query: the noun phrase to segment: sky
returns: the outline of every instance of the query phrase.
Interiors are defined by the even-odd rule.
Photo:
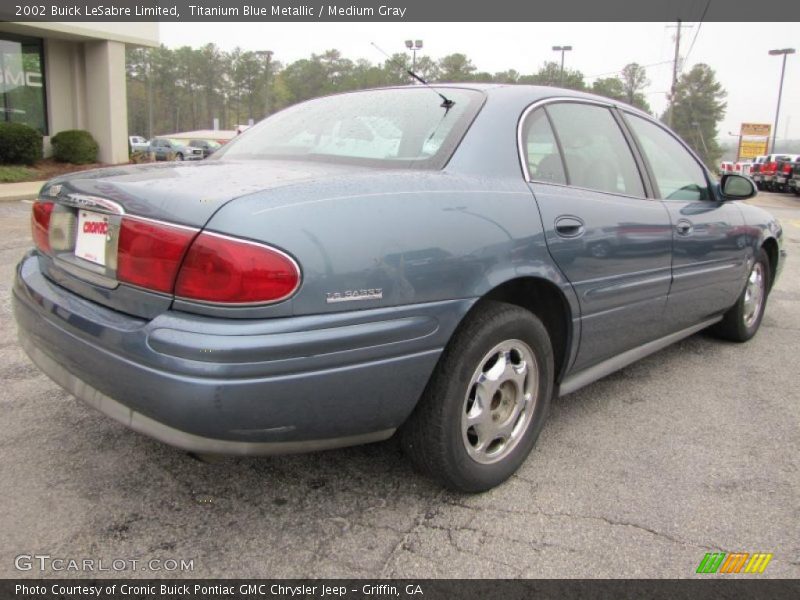
[[[275,59],[285,64],[333,48],[352,60],[363,58],[377,64],[385,59],[369,43],[375,43],[389,53],[405,51],[405,39],[422,39],[425,44],[420,54],[436,59],[455,52],[465,53],[480,71],[492,72],[514,69],[524,74],[536,72],[546,60],[560,61],[560,54],[552,50],[553,45],[571,45],[574,49],[566,54],[565,67],[580,70],[589,84],[596,78],[616,75],[627,63],[634,62],[646,66],[650,84],[644,92],[652,108],[660,114],[666,106],[666,92],[670,89],[675,30],[674,23],[262,23],[160,23],[161,42],[169,47],[189,46],[198,47],[212,42],[226,51],[238,46],[245,50],[273,50]],[[709,64],[727,93],[727,115],[719,127],[719,141],[733,144],[742,122],[774,123],[782,58],[768,55],[770,49],[792,47],[800,49],[796,23],[686,23],[681,36],[681,57],[685,72],[700,61]],[[787,58],[779,124],[777,130],[778,138],[800,139],[800,53]]]

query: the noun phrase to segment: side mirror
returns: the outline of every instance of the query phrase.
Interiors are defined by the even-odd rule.
[[[723,200],[742,200],[754,197],[757,193],[757,189],[752,180],[748,177],[736,174],[726,174],[722,176],[719,187]]]

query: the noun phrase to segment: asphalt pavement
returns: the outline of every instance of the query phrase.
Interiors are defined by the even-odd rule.
[[[10,307],[10,290],[14,265],[30,245],[28,203],[0,203],[0,487],[2,491],[0,577],[534,577],[693,577],[706,552],[768,552],[774,555],[764,574],[737,576],[800,578],[800,385],[798,377],[800,346],[800,197],[764,193],[751,202],[770,208],[782,222],[790,258],[771,296],[759,335],[745,345],[726,343],[698,334],[556,402],[536,448],[517,475],[500,488],[478,496],[448,493],[413,472],[394,441],[311,455],[228,459],[208,464],[128,430],[74,399],[41,374],[19,348]],[[85,561],[109,571],[80,572],[55,559]]]

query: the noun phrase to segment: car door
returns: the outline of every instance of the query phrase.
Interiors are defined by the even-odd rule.
[[[669,212],[672,229],[673,248],[672,271],[673,277],[667,305],[666,320],[674,331],[697,323],[732,306],[743,288],[745,277],[746,233],[743,215],[734,202],[725,202],[718,200],[707,171],[696,157],[670,132],[657,123],[627,112],[625,117],[639,145],[652,177],[654,190]]]
[[[573,368],[579,370],[660,336],[663,328],[662,319],[671,278],[671,232],[669,215],[661,202],[647,197],[641,168],[617,116],[608,105],[587,101],[549,101],[527,110],[520,132],[520,140],[526,174],[540,211],[547,245],[553,259],[572,285],[579,299],[581,312],[580,346]]]

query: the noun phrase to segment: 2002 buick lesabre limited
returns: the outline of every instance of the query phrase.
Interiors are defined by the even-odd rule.
[[[756,194],[749,178],[727,174],[718,183],[675,135],[643,113],[595,96],[532,86],[450,86],[370,90],[312,100],[273,115],[201,163],[115,167],[61,177],[45,184],[31,214],[36,248],[19,264],[13,296],[21,343],[35,364],[68,391],[135,430],[191,452],[251,454],[307,451],[387,439],[399,428],[403,447],[420,469],[458,490],[483,491],[507,479],[528,456],[544,423],[552,395],[565,395],[670,343],[707,327],[728,339],[745,342],[759,329],[768,293],[783,262],[781,227],[769,213],[738,201]]]

